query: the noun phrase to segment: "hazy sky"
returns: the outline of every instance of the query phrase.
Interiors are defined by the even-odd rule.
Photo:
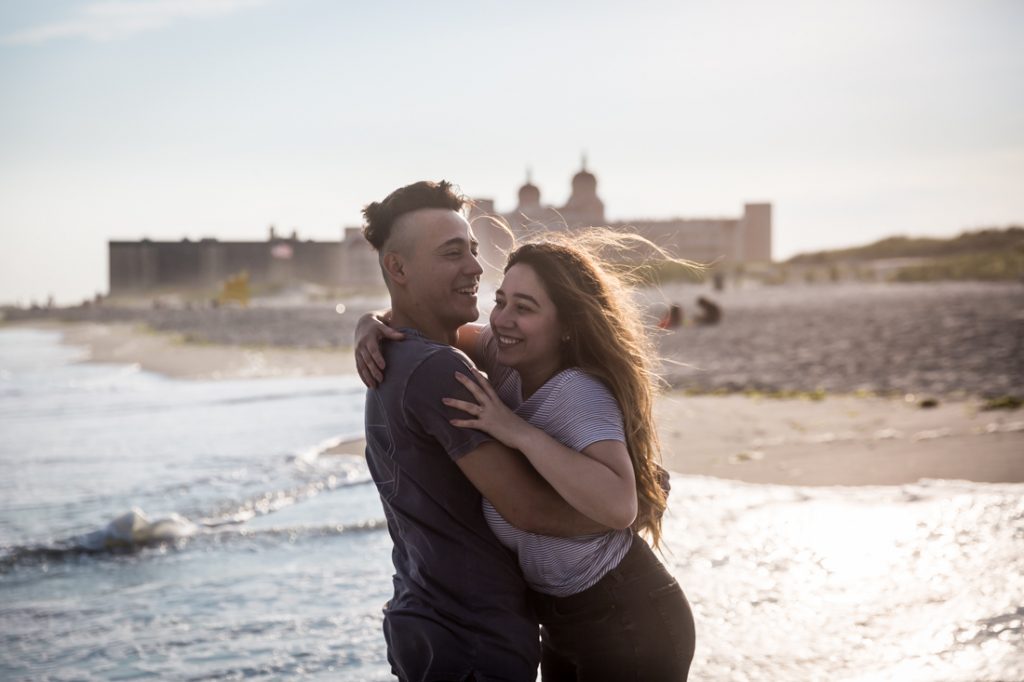
[[[864,243],[890,234],[951,235],[968,228],[1024,222],[1024,1],[868,0],[825,2],[343,2],[336,0],[4,0],[0,13],[0,302],[42,300],[50,292],[66,303],[107,289],[106,239],[263,238],[270,223],[306,238],[337,239],[344,225],[358,225],[360,207],[402,184],[425,178],[451,178],[469,195],[496,199],[499,210],[511,210],[528,166],[545,202],[561,205],[585,150],[610,218],[738,216],[744,201],[770,200],[775,206],[775,257],[784,258],[801,251]]]

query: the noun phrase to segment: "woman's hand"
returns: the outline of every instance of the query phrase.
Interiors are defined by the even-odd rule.
[[[637,512],[637,495],[632,463],[625,443],[617,440],[598,441],[584,448],[582,453],[563,445],[551,436],[519,417],[502,402],[493,387],[478,370],[473,373],[479,385],[457,371],[455,376],[473,396],[476,403],[450,398],[442,398],[442,403],[468,413],[473,418],[449,420],[453,426],[477,429],[487,433],[505,445],[521,452],[541,476],[572,506],[581,513],[608,528],[626,529],[634,522]]]
[[[476,402],[470,402],[447,397],[441,399],[443,403],[471,415],[472,419],[453,419],[449,422],[456,427],[476,429],[487,433],[507,446],[518,449],[516,443],[517,439],[523,432],[534,428],[508,408],[501,400],[485,376],[476,369],[472,368],[473,375],[479,383],[475,382],[460,372],[455,373],[456,379],[470,391]]]
[[[387,316],[391,313],[367,313],[360,317],[357,323],[354,336],[355,342],[354,349],[357,373],[364,384],[369,388],[376,388],[383,380],[383,374],[386,364],[381,351],[381,343],[384,339],[399,341],[405,338],[404,334],[393,329],[387,324]]]

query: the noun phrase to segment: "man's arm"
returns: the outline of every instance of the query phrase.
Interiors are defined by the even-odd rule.
[[[488,441],[456,460],[462,472],[477,489],[509,523],[523,530],[539,534],[566,537],[604,532],[610,528],[592,520],[571,507],[536,471],[521,454],[508,448],[497,441]]]
[[[391,309],[368,312],[360,317],[355,328],[353,349],[358,376],[368,388],[375,388],[382,382],[386,365],[380,346],[384,340],[401,341],[405,335],[390,327]],[[477,364],[481,362],[478,339],[486,324],[468,323],[458,329],[455,347],[462,351]]]
[[[471,401],[473,396],[455,376],[472,372],[462,356],[451,349],[434,353],[411,372],[406,383],[404,406],[408,422],[414,422],[441,445],[475,488],[490,501],[502,516],[516,527],[534,533],[567,537],[602,532],[610,530],[571,507],[534,469],[524,456],[479,431],[457,427],[451,421],[464,416],[462,411],[444,404],[445,397]]]

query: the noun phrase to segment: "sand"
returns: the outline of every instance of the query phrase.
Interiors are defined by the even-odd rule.
[[[179,334],[152,332],[138,326],[125,323],[103,324],[94,323],[58,324],[47,325],[64,333],[65,344],[87,347],[90,361],[97,362],[138,364],[142,369],[181,379],[200,380],[242,378],[316,376],[354,373],[354,361],[352,354],[338,349],[288,348],[273,346],[241,346],[188,342]]]
[[[922,408],[918,400],[830,395],[821,401],[762,399],[739,395],[719,396],[690,396],[674,392],[660,397],[656,410],[666,467],[676,472],[763,483],[798,485],[899,485],[927,478],[956,479],[984,482],[1024,482],[1024,415],[1019,411],[983,411],[980,399],[941,402],[935,408]]]
[[[713,326],[688,325],[658,337],[658,354],[667,360],[663,373],[674,387],[710,390],[815,391],[850,393],[860,390],[886,394],[925,393],[938,396],[1000,396],[1024,391],[1024,286],[1020,283],[941,282],[909,285],[868,284],[804,287],[774,287],[710,292],[705,288],[676,285],[644,291],[651,309],[663,311],[666,301],[678,302],[692,316],[696,297],[705,294],[721,304],[724,312],[723,323]]]
[[[983,482],[1024,482],[1024,411],[984,411],[981,398],[940,399],[936,408],[922,408],[917,395],[896,398],[832,395],[820,400],[763,398],[744,395],[689,395],[676,390],[658,397],[656,412],[666,468],[680,474],[701,475],[759,483],[818,486],[837,485],[899,485],[930,478],[959,479]],[[298,349],[187,343],[179,335],[146,331],[132,324],[46,323],[45,328],[61,330],[66,343],[87,347],[89,361],[139,364],[142,368],[181,379],[211,379],[352,374],[354,365],[349,349]],[[331,454],[362,454],[363,442],[353,440],[331,449]]]

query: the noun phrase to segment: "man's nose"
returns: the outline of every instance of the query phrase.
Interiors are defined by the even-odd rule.
[[[471,254],[466,264],[466,269],[467,273],[477,276],[481,275],[483,273],[483,269],[480,264],[478,256]]]

